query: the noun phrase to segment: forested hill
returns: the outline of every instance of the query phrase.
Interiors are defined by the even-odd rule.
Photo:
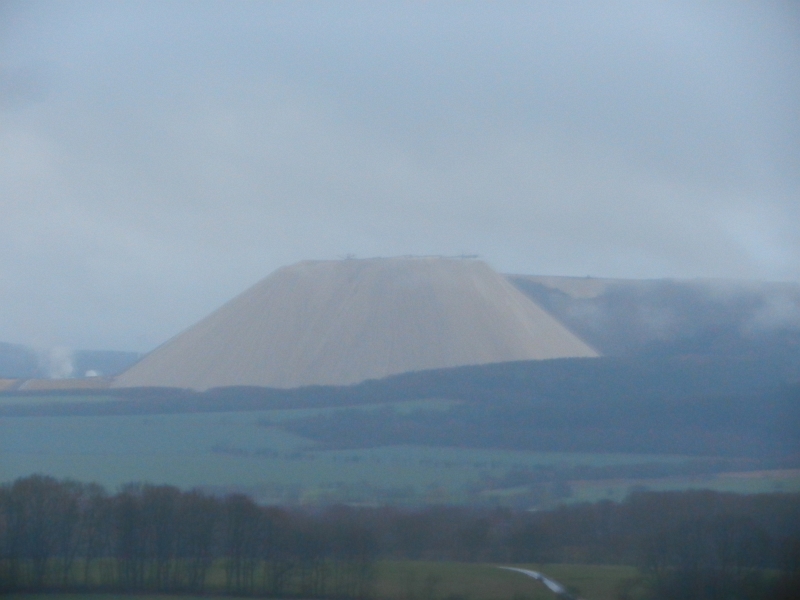
[[[800,385],[795,384],[775,391],[733,396],[714,396],[694,398],[616,398],[602,404],[578,398],[560,401],[544,399],[516,399],[500,404],[481,402],[464,402],[444,410],[437,408],[400,412],[390,409],[368,411],[352,409],[310,416],[280,424],[283,428],[334,448],[357,448],[402,445],[447,446],[553,452],[604,452],[742,458],[764,461],[771,466],[800,467],[798,432],[800,428]]]
[[[333,407],[373,404],[432,398],[486,403],[501,406],[513,401],[567,402],[590,410],[620,402],[677,401],[713,396],[728,396],[753,394],[800,382],[800,351],[773,356],[735,357],[651,357],[637,358],[615,357],[512,362],[411,372],[348,386],[312,386],[289,389],[254,387],[236,387],[216,388],[201,392],[175,388],[126,388],[87,390],[17,391],[0,392],[0,416],[84,414],[125,414]],[[47,402],[49,396],[59,401]],[[97,396],[107,400],[98,403]]]

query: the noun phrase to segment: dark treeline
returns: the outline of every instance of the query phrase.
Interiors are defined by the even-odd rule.
[[[747,395],[672,398],[614,397],[602,403],[596,398],[574,398],[569,401],[525,398],[508,399],[503,402],[464,402],[445,409],[400,412],[387,408],[369,411],[353,408],[276,423],[280,427],[333,448],[362,448],[409,444],[417,445],[492,448],[532,451],[615,452],[709,456],[753,459],[753,464],[793,467],[800,464],[800,385],[796,384],[764,392]]]
[[[207,591],[274,596],[361,598],[369,596],[374,577],[374,561],[378,551],[375,535],[351,511],[332,509],[317,514],[258,506],[243,494],[217,498],[195,491],[183,492],[171,486],[128,485],[115,495],[108,495],[102,487],[34,475],[0,488],[0,591],[79,590],[199,592]]]
[[[281,597],[367,598],[372,594],[377,559],[451,560],[502,563],[588,563],[637,565],[641,569],[651,598],[788,598],[798,591],[800,563],[800,494],[767,494],[746,496],[708,492],[641,492],[621,503],[603,502],[537,512],[449,507],[417,509],[336,507],[302,510],[259,506],[243,495],[212,497],[197,491],[183,492],[170,486],[128,485],[112,496],[98,486],[34,476],[0,487],[0,583],[3,591],[82,590],[213,592]]]

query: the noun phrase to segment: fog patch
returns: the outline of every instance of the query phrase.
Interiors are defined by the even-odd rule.
[[[766,350],[780,354],[800,350],[800,286],[789,283],[772,283],[726,280],[627,280],[607,280],[601,293],[589,298],[573,295],[523,276],[511,277],[512,283],[560,320],[571,330],[603,354],[632,356],[645,354],[665,356],[706,355],[739,355]]]
[[[681,326],[681,321],[677,315],[672,310],[662,307],[650,305],[643,305],[637,309],[636,313],[639,335],[644,339],[651,340],[666,341],[674,339],[682,333]]]
[[[761,305],[755,311],[750,319],[743,325],[742,330],[744,334],[754,334],[784,330],[800,330],[800,294],[793,294],[788,293],[776,293],[765,296]]]
[[[591,300],[587,300],[570,302],[562,302],[563,306],[559,306],[567,318],[568,322],[574,322],[581,323],[587,328],[598,331],[607,327],[610,316],[604,308]],[[556,314],[560,314],[555,310],[550,311]]]

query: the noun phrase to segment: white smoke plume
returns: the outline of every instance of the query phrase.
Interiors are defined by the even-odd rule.
[[[39,351],[39,358],[40,368],[47,378],[54,379],[63,379],[72,377],[74,370],[74,357],[73,352],[70,348],[64,347],[53,347]]]

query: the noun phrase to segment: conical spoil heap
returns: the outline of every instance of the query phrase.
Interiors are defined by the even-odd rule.
[[[598,356],[596,352],[481,260],[422,257],[303,262],[279,269],[196,324],[160,346],[115,380],[116,387],[161,386],[202,389],[238,385],[268,386],[285,388],[316,384],[348,384],[408,371],[519,360]]]

